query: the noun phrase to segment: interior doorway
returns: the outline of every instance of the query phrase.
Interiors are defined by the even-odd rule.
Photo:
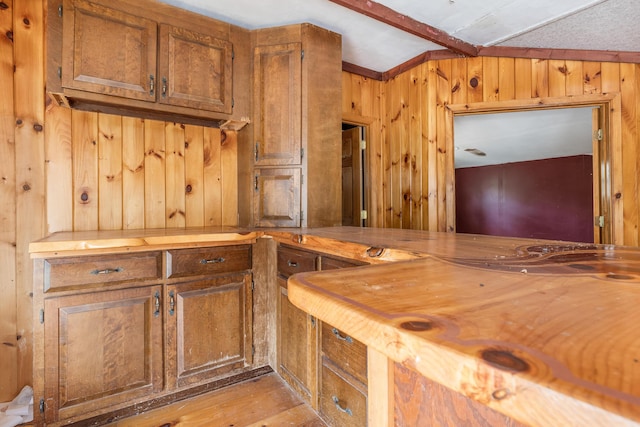
[[[342,225],[363,227],[367,226],[367,204],[365,187],[366,179],[366,127],[359,125],[343,123],[342,128]]]
[[[589,95],[566,98],[548,98],[496,103],[479,103],[447,106],[446,122],[447,134],[447,151],[455,153],[454,116],[474,114],[489,114],[494,113],[586,107],[591,109],[591,132],[594,136],[593,141],[592,201],[593,205],[593,243],[615,243],[621,237],[615,232],[622,220],[622,209],[612,196],[612,188],[621,183],[620,168],[612,168],[612,164],[618,164],[622,161],[619,153],[621,144],[620,131],[620,117],[615,107],[619,105],[620,99],[615,93],[604,95]],[[454,156],[449,157],[446,174],[451,177],[453,184],[447,190],[447,198],[455,201],[456,190]],[[447,225],[453,230],[455,226],[457,213],[454,202],[453,209],[447,215]]]

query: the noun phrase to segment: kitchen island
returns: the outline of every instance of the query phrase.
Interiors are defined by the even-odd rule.
[[[319,230],[297,238],[301,241],[325,238],[364,243],[367,233],[382,258],[386,250],[400,250],[416,259],[335,271],[297,274],[289,279],[289,298],[294,305],[367,345],[369,352],[369,425],[435,425],[446,423],[473,425],[609,426],[640,425],[640,297],[640,250],[631,248],[434,233],[384,230]]]

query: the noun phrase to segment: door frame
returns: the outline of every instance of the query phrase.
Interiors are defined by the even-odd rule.
[[[598,150],[594,149],[594,217],[605,216],[605,226],[594,235],[595,243],[623,245],[622,152],[622,136],[621,97],[619,93],[608,93],[599,95],[585,95],[566,97],[553,97],[516,100],[447,105],[445,111],[446,152],[451,154],[446,155],[445,175],[447,183],[446,194],[447,205],[446,230],[455,230],[456,219],[455,198],[454,133],[454,119],[456,115],[485,114],[532,110],[589,107],[599,108],[598,120],[603,128],[603,138]]]

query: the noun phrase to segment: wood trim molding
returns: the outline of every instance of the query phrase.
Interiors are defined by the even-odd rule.
[[[332,2],[399,29],[440,45],[452,51],[469,56],[477,56],[478,48],[471,44],[451,36],[445,32],[436,28],[421,22],[417,21],[409,16],[401,14],[390,8],[379,3],[368,0],[330,0]]]

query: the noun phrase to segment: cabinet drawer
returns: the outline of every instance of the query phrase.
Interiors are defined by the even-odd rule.
[[[137,281],[152,280],[161,278],[161,263],[160,252],[151,252],[147,253],[118,255],[92,256],[47,259],[44,263],[44,292],[56,290],[65,290],[80,286],[96,285],[129,281]]]
[[[239,245],[237,246],[228,246],[205,248],[191,249],[169,250],[167,253],[167,278],[173,278],[191,276],[206,275],[247,270],[251,268],[251,245]]]
[[[330,270],[346,268],[361,266],[366,264],[362,262],[343,259],[331,257],[324,255],[321,258],[321,270]]]
[[[317,255],[313,253],[299,250],[282,246],[280,246],[278,251],[277,268],[280,275],[286,278],[293,274],[302,272],[315,271],[316,269],[316,261]]]
[[[320,405],[320,411],[321,415],[330,425],[347,427],[366,426],[367,404],[367,396],[339,375],[323,360],[322,371]]]
[[[341,369],[355,378],[363,384],[367,385],[367,350],[365,345],[326,323],[322,321],[322,351],[325,357],[329,359]]]

